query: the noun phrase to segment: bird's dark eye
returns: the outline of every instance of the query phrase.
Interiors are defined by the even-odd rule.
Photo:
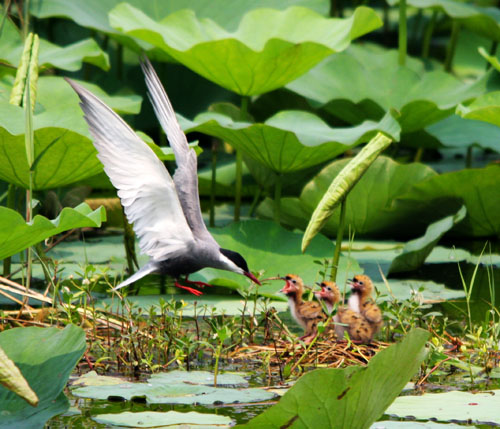
[[[327,287],[327,290],[330,291],[332,290],[331,287]]]
[[[293,279],[292,282],[294,284],[296,284],[297,283],[295,279]]]
[[[361,285],[365,284],[361,281],[358,281],[359,286],[360,285]]]

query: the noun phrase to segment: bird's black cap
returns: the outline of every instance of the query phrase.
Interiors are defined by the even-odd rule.
[[[220,248],[220,252],[229,259],[246,272],[250,272],[249,271],[247,263],[243,257],[237,252],[226,249]]]

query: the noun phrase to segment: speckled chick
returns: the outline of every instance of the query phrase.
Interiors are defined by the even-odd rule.
[[[374,331],[367,320],[360,314],[348,308],[343,307],[339,307],[333,318],[336,336],[340,339],[344,338],[344,333],[347,331],[351,340],[363,343],[368,343],[373,339]],[[340,300],[340,293],[337,286],[334,282],[325,281],[320,284],[322,290],[315,293],[316,297],[324,302],[328,311],[331,312],[333,308]]]
[[[281,292],[287,295],[291,313],[293,317],[304,329],[304,335],[300,339],[309,344],[317,334],[318,330],[317,326],[319,322],[327,320],[327,317],[322,308],[320,303],[312,301],[303,301],[302,297],[304,289],[304,285],[302,279],[298,276],[293,274],[289,274],[282,278],[286,283]]]
[[[377,305],[371,295],[374,288],[372,280],[366,275],[356,275],[353,279],[349,281],[352,289],[352,293],[348,301],[348,306],[350,309],[359,313],[368,321],[374,332],[374,334],[379,331],[383,323],[381,310]]]

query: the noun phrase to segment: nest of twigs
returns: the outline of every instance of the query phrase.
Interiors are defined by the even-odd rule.
[[[338,368],[353,365],[366,365],[373,356],[379,351],[389,346],[389,344],[375,341],[369,344],[357,344],[345,340],[323,339],[318,339],[311,347],[297,342],[294,343],[285,341],[281,339],[277,339],[265,345],[250,345],[236,348],[229,356],[237,360],[268,361],[271,365],[282,366],[290,366],[292,371],[300,365],[305,366]]]

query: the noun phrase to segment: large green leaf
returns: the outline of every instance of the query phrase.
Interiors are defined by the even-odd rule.
[[[209,18],[230,30],[234,30],[246,12],[253,9],[267,7],[281,10],[294,5],[307,7],[323,15],[327,15],[330,7],[328,0],[253,0],[252,2],[228,0],[171,0],[167,2],[160,0],[129,0],[128,2],[156,20],[161,20],[173,12],[183,9],[191,9],[195,11],[197,16],[201,18]],[[31,0],[30,5],[30,13],[39,18],[54,17],[66,17],[83,26],[109,33],[117,32],[109,25],[108,14],[114,7],[123,2],[123,0],[87,0],[83,2],[62,2],[58,0]]]
[[[301,75],[330,54],[344,50],[352,40],[380,27],[382,22],[372,9],[364,7],[357,8],[351,17],[346,19],[328,19],[304,7],[291,7],[282,12],[272,9],[256,9],[245,14],[235,32],[229,32],[211,19],[198,19],[193,10],[182,10],[172,14],[160,21],[152,19],[140,10],[127,3],[122,3],[112,10],[109,15],[111,25],[125,34],[142,40],[158,48],[197,73],[223,87],[242,95],[260,94],[281,87]]]
[[[426,419],[430,418],[442,421],[452,421],[482,423],[486,425],[490,424],[495,426],[500,425],[500,413],[498,412],[500,405],[500,390],[493,390],[491,391],[475,393],[467,392],[455,391],[439,393],[425,393],[420,396],[402,396],[396,399],[392,405],[387,409],[387,414],[396,415],[402,417],[411,416],[417,419]]]
[[[108,56],[98,45],[95,40],[89,38],[64,46],[59,46],[42,39],[40,42],[40,50],[38,62],[40,68],[45,66],[49,66],[70,71],[75,71],[81,68],[83,62],[92,64],[105,70],[109,70],[109,60]],[[20,31],[7,17],[2,24],[2,32],[0,44],[0,60],[17,67],[21,57],[24,43],[22,35]]]
[[[33,391],[24,377],[13,361],[7,356],[0,346],[0,385],[3,385],[7,389],[18,395],[25,400],[32,406],[36,407],[39,401],[37,396]]]
[[[35,216],[31,222],[27,223],[19,213],[6,207],[0,207],[0,260],[19,252],[49,237],[70,229],[84,227],[100,227],[102,222],[106,220],[106,213],[103,206],[93,211],[87,204],[83,203],[73,209],[68,207],[64,208],[59,216],[55,220],[50,220],[40,215]]]
[[[494,91],[482,95],[478,97],[471,103],[467,105],[461,105],[457,106],[456,113],[464,118],[477,120],[487,122],[500,127],[500,91]]]
[[[62,186],[94,175],[102,171],[102,165],[98,159],[79,105],[77,95],[61,77],[41,77],[38,82],[37,103],[34,116],[35,160],[36,167],[33,178],[33,189],[38,190]],[[0,96],[0,165],[0,179],[27,188],[29,187],[29,168],[26,156],[24,137],[24,110],[20,107],[12,105]],[[136,113],[140,107],[140,96],[130,96],[110,97],[95,85],[83,84],[113,108],[124,113]],[[10,93],[10,87],[2,87],[6,94]]]
[[[304,169],[324,162],[334,158],[360,143],[368,141],[379,131],[389,135],[394,140],[399,140],[400,125],[389,113],[379,122],[367,121],[355,127],[345,128],[332,128],[317,116],[309,112],[293,111],[282,111],[262,123],[250,123],[233,121],[230,117],[215,113],[204,113],[199,115],[187,126],[186,132],[197,131],[220,138],[277,173],[291,172]]]
[[[452,114],[455,107],[460,103],[473,98],[484,92],[486,83],[490,77],[488,73],[479,81],[469,84],[464,84],[448,73],[437,71],[426,72],[422,63],[410,59],[405,67],[398,65],[398,51],[382,51],[353,45],[345,52],[330,57],[286,87],[313,101],[335,115],[352,123],[356,123],[367,118],[378,118],[386,111],[396,109],[400,115],[399,120],[404,133],[417,131]]]
[[[496,41],[500,41],[500,11],[495,7],[483,7],[460,1],[450,0],[406,0],[408,5],[418,8],[425,9],[431,8],[441,11],[459,22],[466,27],[484,36]],[[394,5],[399,3],[399,0],[387,0],[389,4]]]
[[[431,200],[437,200],[451,197],[462,200],[467,210],[467,214],[464,220],[457,225],[452,231],[458,235],[472,237],[500,236],[500,218],[496,215],[500,209],[500,194],[497,187],[500,182],[500,166],[492,165],[485,168],[475,169],[469,169],[447,173],[430,178],[417,184],[406,194],[397,201],[401,211],[411,216],[411,212],[422,207],[422,202],[428,201],[428,210],[436,210]]]
[[[32,388],[40,399],[38,407],[31,407],[22,399],[13,393],[0,386],[0,428],[10,429],[14,427],[33,428],[43,427],[46,421],[51,417],[68,409],[69,403],[62,391],[65,386],[71,372],[85,351],[85,334],[83,330],[73,325],[69,325],[64,329],[31,327],[10,329],[0,333],[0,345],[6,353],[17,365]]]
[[[385,150],[391,143],[391,139],[379,133],[353,158],[349,160],[338,174],[334,178],[315,209],[307,226],[302,242],[302,251],[304,251],[309,244],[311,240],[321,229],[332,215],[334,210],[340,203],[346,199],[351,190],[358,182],[384,149]]]
[[[197,427],[205,429],[228,428],[232,420],[230,417],[215,414],[201,413],[193,411],[183,413],[175,411],[162,412],[154,411],[143,411],[141,412],[125,412],[109,414],[98,414],[92,417],[96,422],[107,425],[123,427],[144,428],[163,428],[170,427],[174,428],[185,427]]]
[[[423,264],[441,238],[457,224],[465,218],[466,214],[466,209],[463,205],[458,212],[433,223],[428,227],[424,236],[418,238],[408,242],[402,249],[402,253],[393,260],[389,269],[389,273],[395,273],[415,270]]]
[[[416,328],[410,332],[401,343],[393,345],[377,354],[366,367],[354,366],[342,369],[321,369],[310,372],[301,377],[281,399],[278,404],[265,411],[242,427],[261,429],[283,427],[298,428],[367,428],[380,417],[401,391],[405,385],[418,369],[426,354],[424,345],[429,336],[429,332]]]

